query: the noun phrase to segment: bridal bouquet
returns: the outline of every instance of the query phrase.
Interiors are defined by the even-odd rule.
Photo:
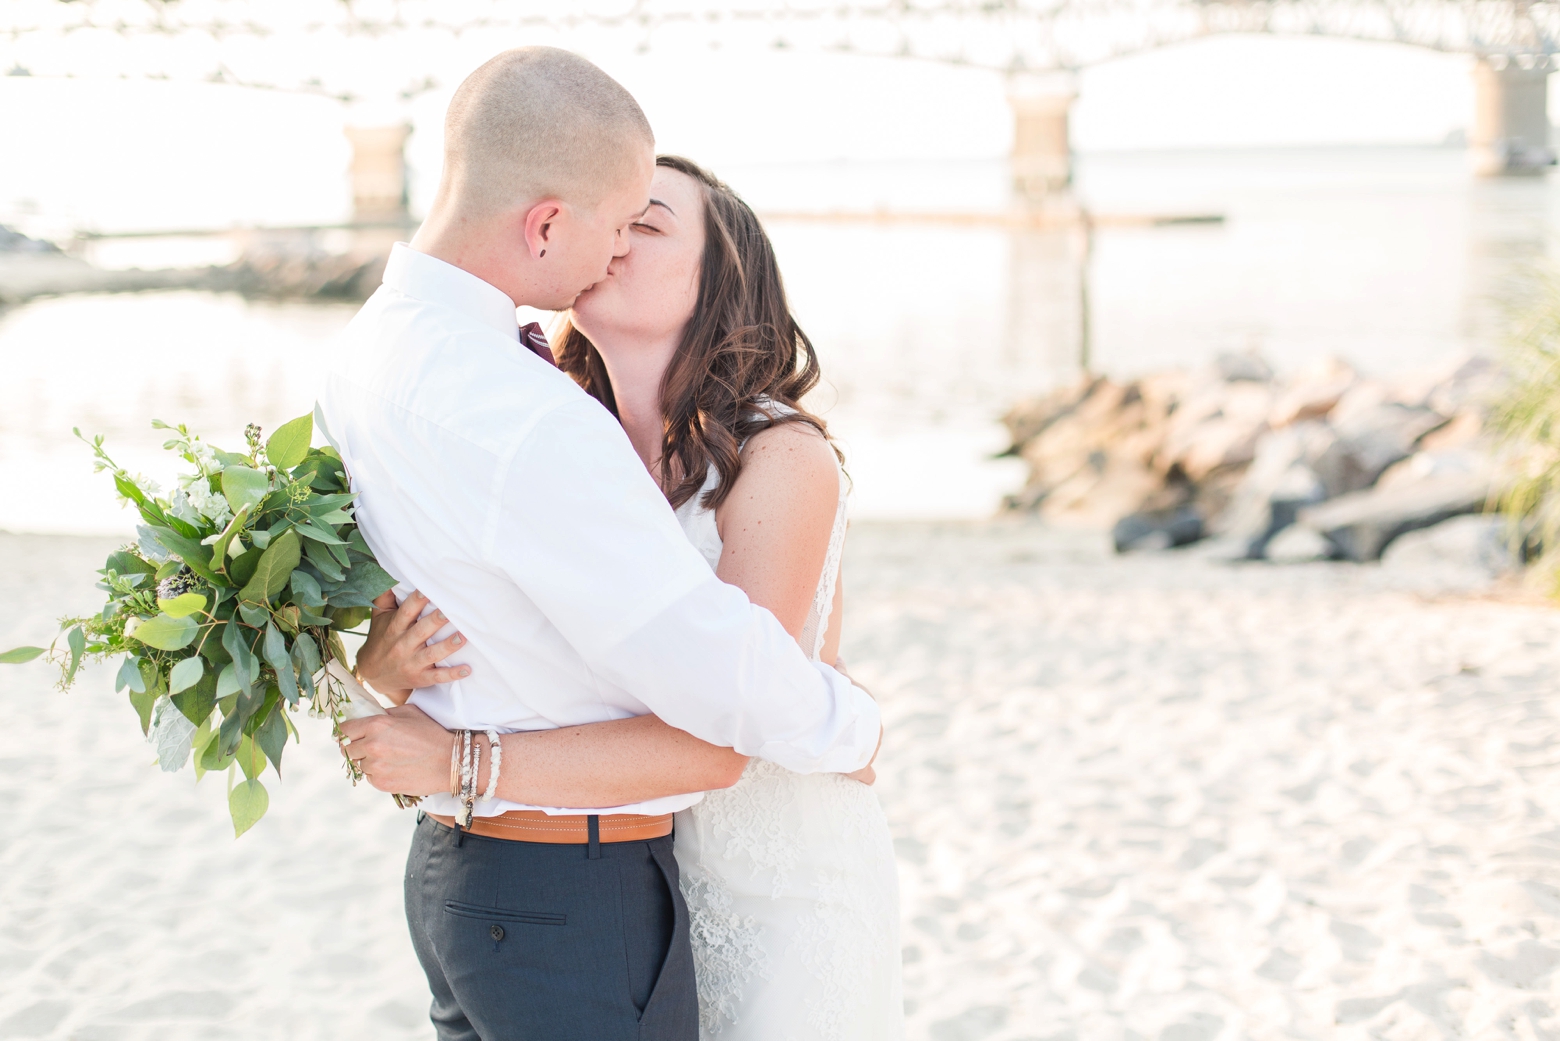
[[[288,735],[298,736],[290,715],[301,706],[332,721],[384,711],[352,678],[338,631],[358,626],[369,614],[372,600],[395,584],[371,554],[353,519],[345,469],[335,450],[312,448],[313,418],[305,415],[280,427],[262,445],[259,427],[246,427],[247,453],[222,452],[180,426],[154,425],[173,434],[164,445],[192,468],[164,498],[148,479],[125,472],[105,452],[101,435],[90,441],[100,471],[110,472],[121,497],[136,507],[142,520],[138,541],[111,554],[99,572],[108,603],[96,614],[62,621],[63,648],[22,647],[0,655],[0,663],[23,663],[47,654],[62,667],[61,691],[72,685],[84,658],[122,657],[115,690],[125,691],[163,771],[177,771],[192,759],[197,781],[207,772],[226,771],[235,836],[249,829],[269,807],[261,776],[268,763],[278,771]],[[359,776],[349,758],[346,767],[355,782]]]

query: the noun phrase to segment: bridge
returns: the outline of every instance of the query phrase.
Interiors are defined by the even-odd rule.
[[[1529,174],[1554,164],[1547,108],[1547,80],[1560,55],[1560,0],[879,0],[583,0],[563,10],[559,0],[8,0],[0,9],[0,70],[12,75],[141,77],[191,79],[324,94],[350,102],[370,98],[405,100],[440,86],[432,70],[438,49],[427,41],[492,37],[495,52],[519,38],[568,46],[588,40],[643,52],[758,47],[929,61],[990,70],[1005,76],[1015,122],[1013,176],[1017,197],[1039,208],[1064,195],[1071,179],[1068,122],[1079,70],[1135,54],[1224,33],[1308,36],[1392,43],[1472,56],[1477,106],[1470,142],[1476,169],[1483,174]],[[405,131],[383,125],[353,131],[359,215],[367,216],[404,207],[400,153]]]

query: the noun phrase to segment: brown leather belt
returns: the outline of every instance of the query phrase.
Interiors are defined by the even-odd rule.
[[[550,815],[537,811],[516,810],[489,817],[475,817],[466,831],[473,835],[515,841],[557,844],[589,844],[589,815]],[[669,813],[656,816],[629,814],[599,815],[599,843],[611,843],[648,840],[672,834],[674,817]],[[455,823],[452,817],[428,812],[428,817],[453,830]]]

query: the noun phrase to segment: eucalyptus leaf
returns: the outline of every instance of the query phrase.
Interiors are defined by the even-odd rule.
[[[218,699],[237,693],[241,686],[236,669],[235,664],[230,663],[223,667],[218,675],[214,695]]]
[[[155,691],[144,691],[138,692],[132,690],[129,694],[129,699],[139,718],[143,734],[148,733],[153,707],[158,696]]]
[[[161,542],[156,529],[146,525],[137,525],[137,531],[138,541],[137,546],[145,557],[160,564],[167,562],[171,554],[168,548]]]
[[[329,552],[325,546],[316,542],[310,541],[305,543],[304,550],[309,562],[318,569],[324,578],[336,582],[342,582],[345,578],[345,572]]]
[[[243,735],[240,740],[235,755],[235,760],[247,778],[252,780],[264,771],[266,761],[266,757],[263,751],[249,735]]]
[[[171,701],[193,724],[204,725],[208,722],[215,703],[217,679],[216,675],[208,671],[193,687],[171,696]]]
[[[295,529],[308,538],[327,545],[346,545],[346,542],[329,529],[309,522],[295,524]]]
[[[80,666],[85,649],[86,640],[84,631],[79,625],[70,630],[67,636],[67,643],[71,656],[64,681],[67,686],[73,681]]]
[[[214,544],[211,557],[211,568],[219,570],[226,570],[227,558],[235,538],[242,529],[254,507],[247,505],[236,511],[223,531]]]
[[[396,583],[395,579],[377,563],[362,560],[353,566],[348,576],[348,584],[371,601],[394,587]]]
[[[254,740],[269,760],[279,776],[281,758],[286,745],[288,730],[285,709],[278,703],[255,731]]]
[[[158,608],[165,614],[177,618],[182,618],[204,611],[208,600],[202,595],[190,592],[182,594],[170,600],[158,599]]]
[[[325,605],[325,598],[316,580],[306,572],[300,570],[296,570],[291,574],[290,583],[293,593],[293,597],[297,604],[307,607],[320,607]]]
[[[240,693],[246,693],[254,682],[258,671],[258,664],[252,652],[248,636],[239,625],[229,623],[226,627],[223,637],[223,647],[231,655],[235,669],[234,673],[238,681]]]
[[[263,817],[268,808],[268,793],[260,781],[251,779],[235,785],[229,795],[229,805],[236,838],[241,836]]]
[[[189,617],[175,617],[165,614],[160,614],[134,628],[133,638],[142,643],[158,649],[170,651],[182,649],[193,641],[200,628],[197,622]]]
[[[267,601],[282,591],[301,558],[301,549],[298,536],[294,530],[289,530],[273,540],[270,545],[263,553],[253,576],[240,592],[241,599],[253,602]]]
[[[255,507],[264,499],[270,488],[270,478],[266,473],[244,466],[230,466],[222,471],[221,478],[222,492],[235,514],[242,509]]]
[[[32,661],[47,653],[46,648],[25,646],[0,653],[0,664],[20,664]]]
[[[164,702],[150,738],[157,749],[159,765],[164,772],[177,772],[188,761],[191,749],[190,739],[196,728],[195,724],[173,705]]]
[[[169,688],[170,694],[176,694],[193,686],[205,675],[205,661],[197,655],[180,661],[170,671]]]
[[[129,657],[124,660],[117,675],[115,688],[116,692],[123,690],[127,687],[134,692],[140,693],[145,691],[145,686],[139,668],[139,658]]]
[[[282,696],[290,704],[294,704],[298,701],[299,691],[285,639],[274,624],[268,624],[263,645],[266,660],[275,670],[277,677],[277,684]]]
[[[247,624],[258,629],[263,629],[270,619],[270,612],[264,607],[259,605],[247,603],[241,603],[238,609],[241,616]]]
[[[223,755],[220,750],[221,738],[220,730],[213,730],[208,738],[201,746],[197,753],[196,761],[201,773],[226,769],[232,763],[232,757],[228,755]]]
[[[202,764],[204,752],[215,736],[214,732],[211,728],[209,718],[201,723],[193,733],[190,741],[192,752],[192,765],[195,772],[197,784],[207,771]]]
[[[271,465],[282,471],[292,470],[307,457],[313,433],[313,415],[305,415],[284,424],[273,433],[266,443],[266,456]]]
[[[299,674],[306,677],[312,677],[319,672],[322,666],[317,646],[312,636],[305,635],[294,641],[292,649],[292,655],[297,666]]]
[[[211,554],[207,547],[203,545],[199,539],[184,536],[166,528],[156,528],[155,532],[158,540],[177,556],[199,576],[207,581],[215,584],[220,581],[210,566]]]
[[[226,714],[219,728],[218,739],[215,743],[215,755],[224,763],[230,762],[237,748],[242,735],[242,716],[235,708]],[[208,763],[214,756],[208,752]],[[220,768],[207,764],[208,769]]]
[[[250,580],[263,554],[262,550],[258,548],[251,548],[232,560],[228,568],[228,574],[236,585],[243,586]]]
[[[350,587],[345,587],[329,595],[329,604],[331,608],[359,608],[367,610],[372,607],[372,601],[361,593]]]
[[[149,563],[127,550],[120,550],[113,553],[107,558],[104,570],[108,570],[120,575],[143,574],[152,574],[157,570],[156,566]]]

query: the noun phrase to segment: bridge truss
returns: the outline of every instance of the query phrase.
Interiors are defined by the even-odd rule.
[[[1125,56],[1218,34],[1243,33],[1323,37],[1395,43],[1479,56],[1497,67],[1548,70],[1560,52],[1560,0],[891,0],[874,3],[841,0],[429,0],[7,0],[0,8],[0,71],[18,75],[192,78],[322,93],[344,98],[389,91],[405,97],[435,86],[436,69],[476,45],[488,52],[524,42],[648,51],[758,47],[919,59],[1007,72],[1069,72]]]

